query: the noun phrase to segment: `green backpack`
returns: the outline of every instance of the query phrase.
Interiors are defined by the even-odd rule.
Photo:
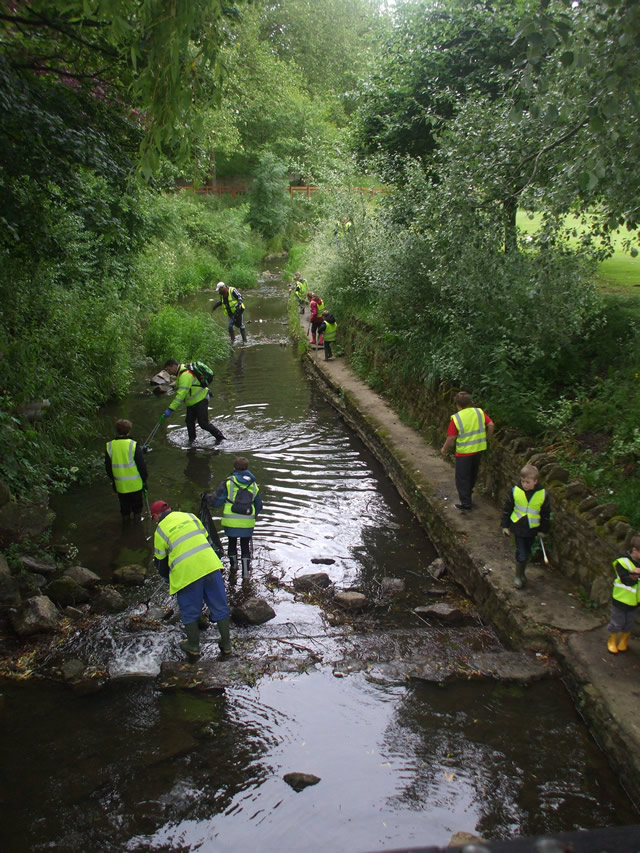
[[[189,371],[194,375],[199,384],[203,387],[208,387],[214,376],[213,371],[205,363],[198,361],[194,361],[186,366]]]

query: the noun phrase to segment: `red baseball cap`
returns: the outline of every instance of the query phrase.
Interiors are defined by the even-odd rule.
[[[172,509],[164,500],[158,500],[151,504],[150,509],[152,515],[159,515],[166,511]]]

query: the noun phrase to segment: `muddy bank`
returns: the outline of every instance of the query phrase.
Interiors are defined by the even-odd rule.
[[[552,654],[560,661],[566,682],[581,715],[631,792],[640,784],[640,725],[637,721],[638,679],[640,672],[640,639],[634,636],[629,652],[614,657],[606,651],[607,608],[592,609],[581,594],[579,580],[568,577],[557,557],[550,568],[534,564],[527,571],[529,586],[521,592],[513,588],[513,553],[500,535],[500,506],[488,496],[477,495],[474,512],[462,515],[453,507],[457,499],[452,465],[427,444],[419,433],[406,426],[387,404],[355,377],[342,358],[327,363],[313,351],[304,358],[314,382],[382,463],[386,471],[447,564],[448,570],[470,595],[486,619],[490,620],[507,646]],[[603,552],[610,550],[610,543],[604,543]]]

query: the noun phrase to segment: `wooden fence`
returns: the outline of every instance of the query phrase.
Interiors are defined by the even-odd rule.
[[[231,194],[234,199],[239,195],[245,194],[249,188],[249,184],[223,184],[214,186],[207,186],[196,188],[190,185],[176,186],[175,190],[189,190],[198,194],[211,195],[217,195],[220,199],[223,194]],[[302,195],[309,199],[312,193],[323,191],[328,191],[331,187],[321,186],[287,186],[290,198],[297,197]],[[373,197],[377,194],[390,192],[389,187],[353,187],[351,191],[369,194]]]

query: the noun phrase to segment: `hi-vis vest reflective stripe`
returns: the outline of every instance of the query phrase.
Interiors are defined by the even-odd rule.
[[[200,384],[194,374],[188,369],[188,365],[182,364],[178,368],[176,387],[176,399],[168,406],[173,410],[177,409],[183,400],[188,407],[194,405],[207,397],[208,389]]]
[[[237,492],[241,488],[234,477],[230,477],[227,481],[226,487],[227,491],[227,500],[224,505],[221,520],[221,526],[226,527],[242,529],[251,529],[255,527],[255,506],[252,499],[251,515],[243,515],[232,512],[232,508]],[[257,485],[254,481],[250,486],[244,487],[250,491],[254,500],[259,490]]]
[[[486,431],[483,410],[478,408],[467,408],[459,411],[451,416],[456,424],[458,430],[458,434],[456,440],[456,453],[468,454],[478,452],[485,450],[487,446],[486,437]]]
[[[111,461],[116,492],[123,494],[142,490],[144,485],[134,460],[136,442],[131,439],[118,439],[107,443],[106,448]]]
[[[524,489],[514,485],[513,490],[514,508],[509,520],[515,523],[526,516],[530,528],[540,527],[540,511],[545,499],[546,493],[544,489],[539,489],[533,493],[528,503]]]
[[[222,563],[213,550],[208,540],[206,531],[201,521],[191,513],[172,511],[159,521],[154,538],[154,556],[160,560],[168,557],[170,593],[173,594],[198,579],[214,571],[221,569]]]
[[[625,585],[620,580],[616,570],[616,576],[613,583],[612,599],[631,606],[636,606],[638,603],[638,595],[640,591],[639,582],[632,586]],[[636,570],[636,566],[630,558],[626,557],[621,557],[613,562],[613,567],[615,571],[617,562],[626,570],[631,571]]]
[[[325,321],[325,329],[323,337],[325,341],[329,342],[333,342],[336,338],[337,328],[337,323],[330,323]]]
[[[240,293],[234,288],[228,288],[228,299],[229,309],[226,313],[230,316],[233,315],[238,307],[243,307],[242,297]],[[226,306],[223,299],[223,304],[226,310]]]

